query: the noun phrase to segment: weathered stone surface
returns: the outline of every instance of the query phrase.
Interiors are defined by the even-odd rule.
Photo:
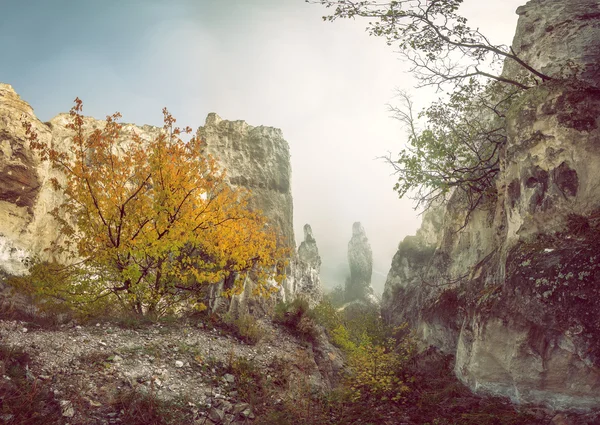
[[[281,244],[295,249],[295,241],[293,229],[293,203],[291,191],[291,169],[289,147],[282,134],[281,130],[265,126],[253,127],[242,121],[225,121],[215,113],[210,113],[204,126],[199,128],[197,134],[206,144],[206,152],[215,157],[228,176],[230,184],[248,189],[252,192],[251,207],[262,211],[268,218],[271,224],[277,227]],[[322,291],[319,274],[320,258],[309,226],[309,234],[308,239],[305,227],[305,241],[298,252],[291,259],[282,288],[282,296],[288,300],[299,294],[306,298],[312,306],[319,302],[322,296]],[[230,305],[230,309],[237,310],[244,309],[250,296],[252,282],[247,281],[247,290]]]
[[[364,229],[360,222],[354,222],[352,232],[352,237],[348,244],[348,261],[350,269],[350,276],[346,282],[345,293],[346,301],[351,302],[357,300],[366,300],[373,297],[373,290],[371,284],[373,257],[370,245]]]
[[[596,86],[600,85],[600,64],[597,60],[600,56],[600,49],[598,45],[600,38],[600,27],[598,23],[600,15],[600,4],[595,0],[532,0],[517,9],[517,13],[520,17],[512,47],[521,59],[547,75],[567,77],[576,73],[585,81]],[[505,73],[511,73],[518,72],[514,63],[505,63]]]
[[[293,230],[293,204],[291,190],[291,165],[288,145],[279,129],[264,126],[254,127],[243,121],[228,121],[221,119],[216,113],[210,113],[207,118],[204,127],[200,127],[197,134],[206,144],[206,151],[215,157],[226,172],[230,183],[234,186],[240,186],[251,190],[253,194],[252,207],[262,211],[277,228],[285,245],[296,248]]]
[[[40,211],[54,208],[53,198],[48,192],[49,187],[45,183],[51,171],[46,167],[38,162],[30,150],[21,120],[28,120],[41,140],[47,140],[51,137],[47,127],[35,118],[32,108],[18,96],[10,85],[0,83],[0,268],[7,273],[19,274],[25,271],[23,261],[31,251],[43,253],[43,249],[49,246],[49,232],[46,228],[50,220],[46,217],[40,217]]]
[[[600,4],[596,1],[581,0],[573,1],[535,0],[519,9],[520,19],[513,47],[527,61],[551,76],[560,76],[570,58],[579,66],[579,79],[553,80],[531,89],[511,108],[506,121],[507,143],[501,153],[501,169],[496,184],[497,196],[487,200],[484,207],[474,213],[464,227],[465,211],[460,198],[454,195],[447,204],[425,216],[421,231],[401,243],[392,264],[382,302],[382,314],[387,321],[394,323],[409,321],[425,345],[433,345],[456,356],[455,374],[473,389],[509,396],[516,402],[542,402],[555,409],[600,409],[600,337],[600,223],[600,148],[598,70],[600,51]],[[507,63],[504,75],[515,75],[515,68]]]
[[[600,260],[596,255],[600,248],[598,224],[594,219],[600,206],[600,189],[597,184],[600,172],[597,166],[600,162],[600,131],[592,127],[581,128],[566,124],[560,117],[568,111],[575,111],[581,98],[577,93],[586,93],[586,107],[570,115],[573,119],[600,112],[600,103],[595,90],[584,83],[551,83],[532,90],[518,107],[532,112],[527,114],[516,113],[508,122],[509,137],[505,165],[499,185],[500,190],[509,181],[520,181],[520,196],[511,198],[510,194],[501,194],[497,214],[505,216],[505,222],[494,223],[498,233],[502,235],[495,254],[475,268],[474,274],[481,274],[467,285],[470,291],[479,289],[480,294],[463,324],[458,343],[456,370],[458,376],[473,387],[508,395],[519,401],[543,401],[556,409],[600,407],[600,345],[596,342],[600,336]],[[584,228],[577,230],[572,223],[578,216]],[[557,100],[562,98],[571,99],[564,102]]]
[[[25,149],[21,140],[14,140],[13,136],[7,131],[0,131],[0,159],[2,162],[0,165],[0,201],[2,201],[14,204],[18,207],[26,207],[30,208],[34,205],[36,196],[40,186],[37,176],[34,160],[30,152]]]
[[[315,238],[314,238],[311,226],[309,224],[305,224],[304,229],[304,241],[300,245],[298,249],[298,254],[299,260],[303,261],[309,265],[313,268],[318,270],[321,265],[321,260]]]

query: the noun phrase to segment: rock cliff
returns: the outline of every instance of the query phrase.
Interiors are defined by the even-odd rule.
[[[41,140],[50,142],[59,149],[68,149],[72,134],[66,127],[69,121],[69,114],[60,114],[47,123],[40,122],[35,116],[31,107],[17,95],[10,85],[0,83],[0,271],[13,274],[25,273],[26,268],[22,261],[28,257],[36,256],[42,259],[49,259],[50,254],[48,250],[52,243],[62,238],[49,212],[61,202],[61,195],[51,188],[50,179],[56,173],[45,163],[39,161],[29,148],[21,122],[23,116],[30,122]],[[283,138],[281,130],[268,127],[253,127],[242,121],[226,121],[214,114],[209,114],[205,126],[198,129],[198,134],[206,143],[206,151],[214,156],[227,173],[231,185],[249,188],[252,192],[251,207],[262,210],[279,234],[281,243],[295,249],[293,227],[293,203],[291,191],[291,169],[288,143]],[[321,291],[317,265],[305,265],[294,253],[282,293],[295,297],[297,290],[306,290],[311,299],[319,299]],[[125,123],[121,140],[126,141],[129,134],[135,131],[143,139],[149,140],[159,134],[160,128],[146,125],[140,126]],[[85,127],[90,130],[106,125],[104,121],[85,117]],[[301,285],[294,284],[295,280],[303,281]]]
[[[293,230],[293,203],[291,191],[291,168],[289,148],[280,129],[265,126],[253,127],[242,121],[229,121],[221,119],[216,113],[209,113],[204,126],[199,128],[197,134],[206,144],[206,151],[217,159],[220,165],[226,172],[231,185],[249,189],[253,192],[252,207],[263,211],[273,225],[277,226],[283,245],[296,248]]]
[[[600,218],[600,121],[600,72],[600,6],[596,0],[561,1],[557,0],[533,0],[517,10],[520,17],[513,48],[522,58],[555,79],[529,90],[511,109],[506,120],[507,142],[501,154],[501,170],[496,182],[498,196],[472,215],[464,228],[465,212],[459,197],[452,197],[447,204],[434,208],[424,216],[421,230],[400,244],[387,279],[382,305],[382,315],[391,323],[409,322],[417,331],[423,343],[455,355],[455,374],[472,389],[509,396],[516,402],[541,402],[555,408],[587,410],[600,408]],[[512,64],[506,63],[504,75],[519,72]]]
[[[21,123],[22,118],[30,120],[40,139],[46,141],[52,137],[50,128],[37,120],[31,107],[18,96],[10,85],[0,83],[0,268],[5,272],[17,274],[25,272],[23,260],[33,252],[44,256],[44,249],[50,246],[50,240],[58,236],[52,229],[50,216],[45,214],[56,205],[56,195],[51,191],[47,181],[51,173],[47,164],[41,164],[30,151],[25,139],[25,132]]]
[[[293,202],[291,190],[291,168],[289,148],[280,129],[265,126],[253,127],[242,121],[230,121],[224,120],[214,113],[209,113],[204,126],[198,129],[197,134],[206,144],[206,152],[212,155],[226,172],[231,185],[248,189],[252,192],[251,207],[262,211],[268,217],[270,224],[276,226],[280,238],[280,243],[293,249],[296,247],[293,229]],[[312,307],[323,297],[319,274],[320,270],[320,258],[310,225],[304,227],[304,241],[299,248],[298,252],[293,255],[282,286],[282,296],[287,299],[300,294],[307,299]],[[242,298],[248,298],[248,290]],[[239,299],[233,306],[239,304]]]

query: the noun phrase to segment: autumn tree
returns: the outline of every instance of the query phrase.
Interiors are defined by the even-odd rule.
[[[506,139],[504,119],[512,103],[526,90],[552,78],[529,65],[510,47],[493,43],[477,28],[472,28],[458,10],[464,0],[305,0],[310,3],[322,4],[333,12],[323,20],[352,19],[363,18],[367,20],[367,30],[370,35],[384,38],[388,45],[396,47],[403,61],[410,65],[410,71],[417,81],[417,87],[432,86],[446,96],[419,114],[414,111],[412,101],[406,93],[400,93],[400,105],[391,107],[393,113],[408,129],[408,145],[396,156],[388,155],[385,159],[393,166],[398,178],[395,189],[401,197],[408,195],[416,199],[417,205],[427,207],[455,193],[464,198],[468,213],[479,207],[494,190],[493,183],[499,168],[499,153]],[[510,64],[512,73],[501,72],[505,63]]]
[[[70,114],[71,121],[67,127],[73,131],[73,138],[68,150],[61,150],[39,140],[29,124],[25,124],[31,146],[64,177],[52,179],[53,187],[64,195],[64,201],[52,212],[67,240],[57,248],[71,261],[64,278],[50,286],[40,282],[33,290],[83,308],[94,302],[117,302],[139,314],[164,314],[189,301],[203,307],[202,294],[206,287],[225,281],[226,296],[241,291],[244,280],[250,273],[256,283],[255,290],[261,296],[274,290],[273,279],[280,283],[287,251],[277,245],[277,236],[261,213],[248,208],[249,192],[230,188],[213,158],[203,153],[202,141],[195,137],[185,143],[181,138],[183,133],[191,133],[191,128],[174,128],[175,120],[164,108],[164,128],[148,141],[136,133],[126,134],[117,113],[107,117],[105,126],[89,132],[82,114],[82,101],[77,98]]]

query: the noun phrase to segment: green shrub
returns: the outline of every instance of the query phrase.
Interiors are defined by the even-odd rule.
[[[290,329],[293,333],[306,340],[313,341],[317,339],[320,333],[313,311],[309,307],[308,301],[303,298],[299,297],[290,302],[283,302],[276,305],[273,319],[276,323],[280,323]]]
[[[398,341],[391,337],[385,345],[374,344],[368,337],[349,353],[348,361],[351,371],[345,380],[351,392],[351,400],[356,401],[363,397],[376,397],[383,401],[389,400],[400,401],[410,389],[405,382],[405,365],[414,353],[414,344],[410,338]]]
[[[324,300],[330,303],[333,307],[338,308],[342,307],[346,301],[345,289],[342,285],[338,285],[325,295]]]
[[[255,317],[247,313],[243,313],[236,317],[229,313],[219,316],[211,317],[212,325],[223,328],[226,332],[230,333],[246,343],[246,344],[255,345],[265,336],[265,332],[258,322]]]
[[[324,326],[333,344],[342,350],[347,357],[348,373],[345,379],[346,388],[350,402],[356,402],[363,397],[376,397],[382,400],[398,401],[410,390],[405,381],[404,366],[415,353],[414,339],[406,331],[407,327],[392,328],[384,324],[377,307],[358,303],[350,305],[343,309],[336,309],[329,299],[325,299],[313,310],[313,315],[320,325]]]
[[[229,314],[224,315],[222,319],[228,330],[240,339],[248,344],[255,345],[265,336],[265,332],[255,317],[246,313],[234,318]]]
[[[329,333],[331,330],[335,329],[342,324],[343,312],[341,314],[329,298],[325,297],[313,310],[312,314],[318,324],[322,325]]]
[[[300,318],[310,312],[308,301],[301,297],[299,297],[290,302],[284,302],[278,303],[275,307],[274,316],[274,320],[278,323],[291,327],[295,327],[300,320]]]

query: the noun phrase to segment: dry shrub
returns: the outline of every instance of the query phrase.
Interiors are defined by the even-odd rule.
[[[240,315],[234,319],[230,315],[226,315],[223,317],[223,321],[229,331],[233,333],[237,337],[248,344],[253,345],[257,344],[265,335],[265,332],[255,317],[246,313]]]
[[[9,425],[46,425],[63,424],[63,420],[60,407],[52,392],[41,381],[37,380],[28,372],[29,356],[20,350],[13,349],[4,345],[0,345],[0,422]]]
[[[153,393],[143,393],[133,390],[127,390],[118,393],[112,405],[114,411],[122,411],[120,416],[122,423],[129,425],[176,425],[188,423],[193,423],[193,415],[189,409],[183,406],[173,402],[168,402],[158,399]]]

